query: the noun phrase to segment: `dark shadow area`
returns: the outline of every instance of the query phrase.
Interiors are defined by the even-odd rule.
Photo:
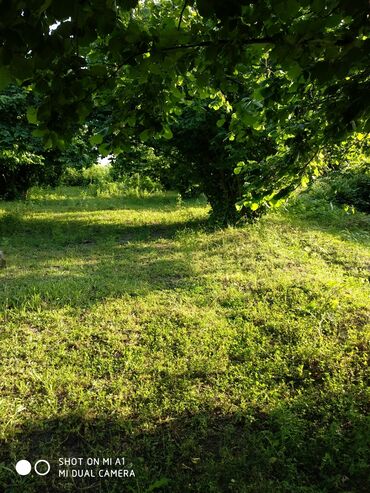
[[[87,307],[105,299],[127,295],[133,297],[144,296],[154,291],[161,290],[188,289],[194,284],[192,268],[184,262],[158,259],[140,265],[140,257],[136,256],[136,263],[125,260],[115,262],[115,270],[107,279],[107,272],[111,264],[111,258],[106,265],[102,262],[90,269],[86,267],[85,275],[70,268],[65,274],[53,275],[49,273],[19,276],[14,279],[5,278],[0,287],[0,298],[6,299],[5,306],[0,302],[1,308],[15,309],[25,305],[32,310],[32,299],[36,294],[40,302],[45,302],[50,307],[60,307],[66,305],[73,307]]]
[[[288,210],[284,218],[289,220],[289,223],[294,227],[304,230],[315,230],[327,233],[342,240],[352,241],[356,243],[368,242],[370,233],[370,216],[363,213],[357,213],[353,214],[347,213],[336,208],[334,211],[328,210],[326,215],[325,210],[300,212],[294,210]]]
[[[169,417],[163,422],[152,421],[150,427],[136,415],[123,420],[105,416],[89,419],[77,413],[54,419],[25,423],[16,433],[2,441],[0,456],[0,490],[5,493],[55,493],[88,491],[114,493],[132,492],[195,493],[251,492],[256,493],[336,493],[341,492],[364,493],[370,490],[367,459],[369,447],[366,423],[362,415],[351,413],[350,406],[338,414],[336,420],[328,423],[323,414],[323,407],[307,408],[307,402],[302,401],[290,406],[284,404],[267,414],[252,408],[248,416],[241,413],[222,415],[217,409],[207,410],[198,414]],[[51,467],[50,473],[40,477],[33,471],[27,476],[19,476],[13,467],[19,459],[26,459],[33,464],[40,459],[49,460]],[[99,477],[99,470],[125,469],[134,471],[135,477]],[[82,458],[82,463],[72,467],[61,465],[59,458]],[[125,459],[125,465],[102,465],[102,458]],[[72,477],[72,469],[91,472],[89,477]],[[88,465],[86,458],[99,459],[100,465]],[[68,470],[67,475],[60,476],[59,470]],[[327,405],[336,405],[332,399]]]
[[[88,306],[108,297],[144,295],[154,290],[181,289],[187,290],[201,281],[194,276],[190,253],[178,242],[174,241],[180,232],[212,231],[206,219],[198,219],[165,223],[129,224],[126,217],[122,223],[108,223],[74,219],[70,220],[39,218],[25,218],[16,214],[6,214],[0,220],[0,238],[8,239],[10,254],[7,265],[12,266],[11,249],[17,250],[17,267],[24,265],[27,272],[13,277],[11,269],[2,271],[3,282],[0,287],[0,296],[2,307],[15,308],[28,303],[28,299],[36,294],[50,306]],[[297,215],[289,213],[289,224],[303,231],[317,229],[342,237],[345,231],[334,227],[334,223],[329,219],[321,224],[313,220],[305,222]],[[346,228],[347,232],[358,230],[359,226],[356,221],[365,222],[362,215],[352,220],[346,219],[349,227],[352,223],[352,230]],[[332,264],[336,262],[334,252],[326,259]],[[222,238],[222,243],[236,241],[232,238]],[[353,272],[356,266],[348,265],[348,272]],[[339,259],[336,263],[343,264],[343,260]],[[355,274],[364,277],[363,272]],[[349,243],[352,239],[345,238]]]
[[[144,197],[136,196],[99,197],[87,196],[83,197],[80,192],[74,196],[69,195],[63,198],[53,199],[36,198],[20,202],[8,201],[0,201],[0,204],[7,208],[12,209],[18,204],[26,210],[28,209],[40,213],[49,212],[68,213],[79,212],[116,211],[123,210],[152,211],[173,212],[177,202],[177,193],[161,195],[149,195]],[[205,198],[199,198],[195,199],[186,199],[181,202],[183,207],[198,207],[202,208],[207,203]]]
[[[6,301],[6,308],[14,308],[24,304],[36,294],[50,306],[56,305],[87,306],[105,298],[126,295],[135,296],[144,295],[154,290],[179,289],[188,289],[194,282],[193,268],[185,251],[175,240],[180,231],[204,231],[207,221],[199,220],[162,224],[110,224],[100,223],[96,224],[83,221],[59,221],[35,219],[26,220],[10,215],[2,218],[0,222],[0,236],[9,238],[10,247],[17,250],[16,266],[22,268],[23,264],[27,273],[11,271],[12,257],[8,258],[8,268],[2,272],[3,281],[0,287],[0,298]]]
[[[113,239],[120,243],[149,241],[161,239],[173,239],[177,233],[183,230],[207,230],[208,223],[206,219],[197,219],[181,222],[135,224],[129,223],[125,217],[125,222],[112,224],[91,222],[82,220],[64,220],[27,218],[25,221],[21,216],[10,214],[0,217],[0,235],[4,237],[12,237],[12,242],[23,241],[23,237],[27,237],[27,244],[43,246],[48,241],[53,249],[73,245],[103,242]]]

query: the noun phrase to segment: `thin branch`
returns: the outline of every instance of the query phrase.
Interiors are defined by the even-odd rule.
[[[177,29],[179,32],[181,24],[183,15],[186,7],[187,5],[187,0],[185,0],[184,3],[184,4],[181,11],[179,20]]]
[[[201,41],[200,42],[188,44],[178,45],[160,48],[158,50],[159,52],[163,52],[184,49],[205,47],[217,45],[224,45],[229,43],[232,41],[229,39],[221,39],[217,40]],[[273,37],[266,37],[264,38],[254,38],[248,39],[240,44],[246,45],[259,44],[270,44],[274,43]]]

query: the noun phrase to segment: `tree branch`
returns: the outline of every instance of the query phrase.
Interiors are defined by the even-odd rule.
[[[179,32],[181,24],[183,15],[186,7],[187,5],[187,0],[185,0],[184,3],[184,4],[181,11],[179,20],[177,29]]]
[[[220,39],[218,40],[200,41],[195,43],[185,44],[159,48],[158,50],[163,52],[184,49],[196,48],[205,47],[216,45],[224,45],[229,43],[232,41],[229,39]],[[269,44],[274,43],[273,38],[269,37],[263,38],[254,38],[248,39],[240,44],[246,45],[259,44]]]

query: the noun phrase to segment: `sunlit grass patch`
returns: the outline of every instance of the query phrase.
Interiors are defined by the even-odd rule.
[[[206,223],[208,209],[203,201],[177,203],[175,194],[144,198],[91,198],[86,206],[75,190],[73,195],[36,197],[29,203],[0,203],[0,241],[7,258],[7,268],[0,271],[1,437],[2,443],[0,481],[11,491],[33,492],[48,488],[51,478],[15,478],[10,464],[20,457],[48,457],[54,467],[59,456],[130,456],[137,474],[136,481],[124,483],[127,491],[145,492],[163,478],[161,492],[293,492],[366,491],[368,450],[366,420],[369,329],[369,246],[365,240],[369,232],[365,215],[345,216],[340,210],[326,221],[307,217],[307,212],[289,210],[271,214],[251,225],[212,231]],[[76,486],[53,476],[53,491],[73,491],[73,487],[90,487],[116,493],[123,491],[119,480],[93,484],[87,479]]]

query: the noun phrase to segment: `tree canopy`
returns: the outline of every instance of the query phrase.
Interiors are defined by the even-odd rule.
[[[40,95],[40,104],[27,108],[28,121],[36,125],[34,134],[43,138],[46,146],[63,146],[64,140],[71,137],[75,122],[83,122],[97,107],[110,109],[109,117],[90,141],[102,154],[119,153],[134,134],[144,141],[153,138],[173,139],[174,127],[195,107],[214,114],[214,129],[228,150],[226,158],[242,183],[240,206],[255,210],[265,204],[276,204],[317,169],[315,158],[323,147],[342,141],[355,132],[360,137],[370,131],[370,28],[368,0],[262,0],[256,1],[186,0],[93,0],[86,2],[47,0],[2,0],[0,26],[0,90],[13,81],[29,87]],[[261,152],[253,152],[258,145]]]

